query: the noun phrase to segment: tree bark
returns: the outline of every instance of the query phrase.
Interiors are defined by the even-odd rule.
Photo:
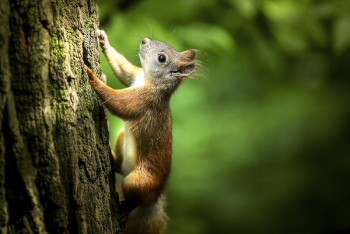
[[[96,4],[89,0],[0,0],[0,7],[0,142],[0,233],[119,233],[118,218],[117,195],[114,189],[114,179],[111,167],[108,129],[105,110],[89,85],[85,65],[92,67],[97,75],[101,75],[99,51],[96,30],[98,26],[98,10]]]

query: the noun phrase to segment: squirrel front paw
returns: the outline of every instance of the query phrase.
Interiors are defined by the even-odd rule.
[[[103,31],[105,30],[97,30],[98,38],[99,36],[100,47],[104,50],[106,50],[108,45],[109,45],[108,37],[107,36],[105,32]]]

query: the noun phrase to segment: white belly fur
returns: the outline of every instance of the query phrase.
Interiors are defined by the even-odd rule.
[[[136,157],[137,153],[136,148],[136,140],[132,132],[129,128],[129,127],[125,125],[124,127],[125,133],[123,149],[123,157],[122,168],[122,172],[124,176],[128,175],[132,170],[134,165],[136,161]]]

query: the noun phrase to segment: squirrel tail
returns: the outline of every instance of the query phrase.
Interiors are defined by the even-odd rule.
[[[164,197],[162,194],[155,203],[148,205],[139,206],[132,210],[129,214],[127,223],[123,233],[126,234],[161,234],[163,231],[165,229],[168,217],[164,211],[164,206],[165,204]]]

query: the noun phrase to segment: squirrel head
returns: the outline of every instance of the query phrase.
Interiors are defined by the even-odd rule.
[[[196,50],[190,50],[179,52],[165,42],[148,38],[144,38],[140,46],[140,50],[139,55],[144,73],[146,79],[158,87],[162,87],[172,93],[180,85],[184,78],[190,76],[194,71],[196,66],[196,62],[194,59],[196,55]]]

